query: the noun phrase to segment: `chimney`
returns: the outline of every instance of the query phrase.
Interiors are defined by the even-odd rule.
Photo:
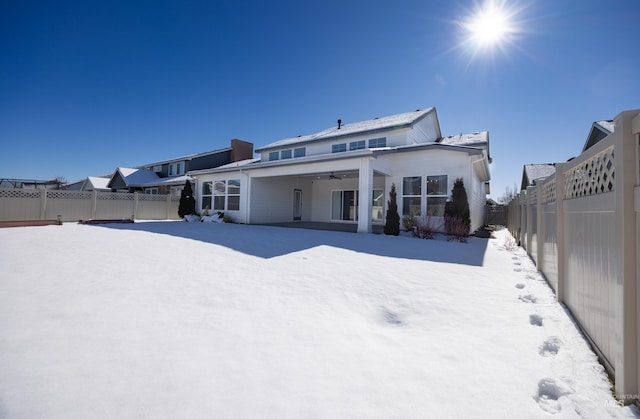
[[[338,124],[338,129],[340,129],[342,122],[342,120],[340,119],[337,120]]]

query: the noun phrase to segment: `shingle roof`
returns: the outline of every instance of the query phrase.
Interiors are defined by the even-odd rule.
[[[305,143],[356,134],[385,129],[409,126],[436,109],[432,107],[426,109],[378,118],[364,121],[341,125],[339,130],[337,125],[314,134],[306,135],[280,140],[256,149],[256,153],[269,149]]]
[[[449,145],[470,146],[477,146],[488,142],[488,134],[487,130],[482,132],[476,132],[469,134],[462,134],[447,137],[443,137],[440,143]]]
[[[533,185],[534,181],[538,179],[543,179],[554,174],[556,169],[554,164],[524,164],[524,170],[523,177],[521,185],[521,189],[525,189],[528,185],[529,186]]]

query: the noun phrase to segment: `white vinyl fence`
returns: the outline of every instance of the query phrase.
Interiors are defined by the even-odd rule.
[[[638,255],[640,236],[639,232],[640,200],[639,158],[640,154],[640,110],[622,112],[615,119],[615,131],[571,161],[556,165],[556,174],[541,180],[515,197],[508,206],[508,228],[519,244],[525,248],[556,293],[558,300],[568,308],[614,377],[616,393],[620,400],[629,403],[638,398],[640,375],[639,360],[640,290],[638,278],[640,259]]]
[[[179,197],[168,195],[141,194],[137,193],[85,192],[37,189],[0,189],[0,221],[55,220],[60,216],[61,221],[66,222],[93,219],[122,219],[129,218],[155,220],[164,219],[178,219]]]

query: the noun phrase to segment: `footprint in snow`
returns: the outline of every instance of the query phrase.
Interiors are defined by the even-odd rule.
[[[543,326],[543,317],[537,314],[533,314],[529,316],[530,324],[536,326]]]
[[[519,289],[523,289],[525,286],[525,284],[521,283],[519,283],[514,286]]]
[[[521,263],[519,262],[515,262],[514,265],[517,266],[521,266]]]
[[[562,345],[562,341],[556,336],[552,336],[543,342],[539,349],[539,354],[542,356],[547,357],[556,355],[559,352]]]
[[[518,298],[522,301],[526,303],[535,303],[537,302],[537,298],[533,295],[532,294],[529,294],[525,295],[520,295]]]
[[[385,322],[386,322],[393,325],[400,325],[403,323],[402,322],[399,316],[391,311],[385,308],[382,308],[383,315]]]
[[[568,384],[560,380],[548,377],[540,380],[538,384],[538,390],[537,394],[534,398],[541,408],[548,413],[555,414],[559,413],[562,409],[559,399],[562,397],[573,393],[574,391]]]
[[[514,271],[516,272],[520,272],[523,270],[520,268],[515,268]]]

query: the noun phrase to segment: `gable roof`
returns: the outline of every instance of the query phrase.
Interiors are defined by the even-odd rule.
[[[109,189],[117,189],[135,187],[142,187],[151,183],[157,183],[160,179],[156,173],[149,170],[130,168],[118,167],[110,179],[107,185]]]
[[[287,146],[301,145],[307,143],[332,139],[341,137],[392,129],[406,128],[411,126],[428,115],[436,112],[434,106],[426,109],[362,121],[343,125],[331,127],[317,133],[279,140],[257,149],[256,152],[262,152],[271,149]],[[436,128],[440,137],[440,128],[436,122]]]
[[[82,185],[81,190],[109,190],[108,186],[110,179],[109,177],[100,177],[90,176],[85,179]]]
[[[586,141],[582,151],[583,152],[597,143],[615,131],[615,126],[613,120],[603,120],[601,121],[597,121],[593,123]]]
[[[532,186],[536,180],[546,178],[554,174],[556,169],[554,164],[525,164],[523,170],[523,175],[521,185],[521,190],[527,189],[527,186]]]

